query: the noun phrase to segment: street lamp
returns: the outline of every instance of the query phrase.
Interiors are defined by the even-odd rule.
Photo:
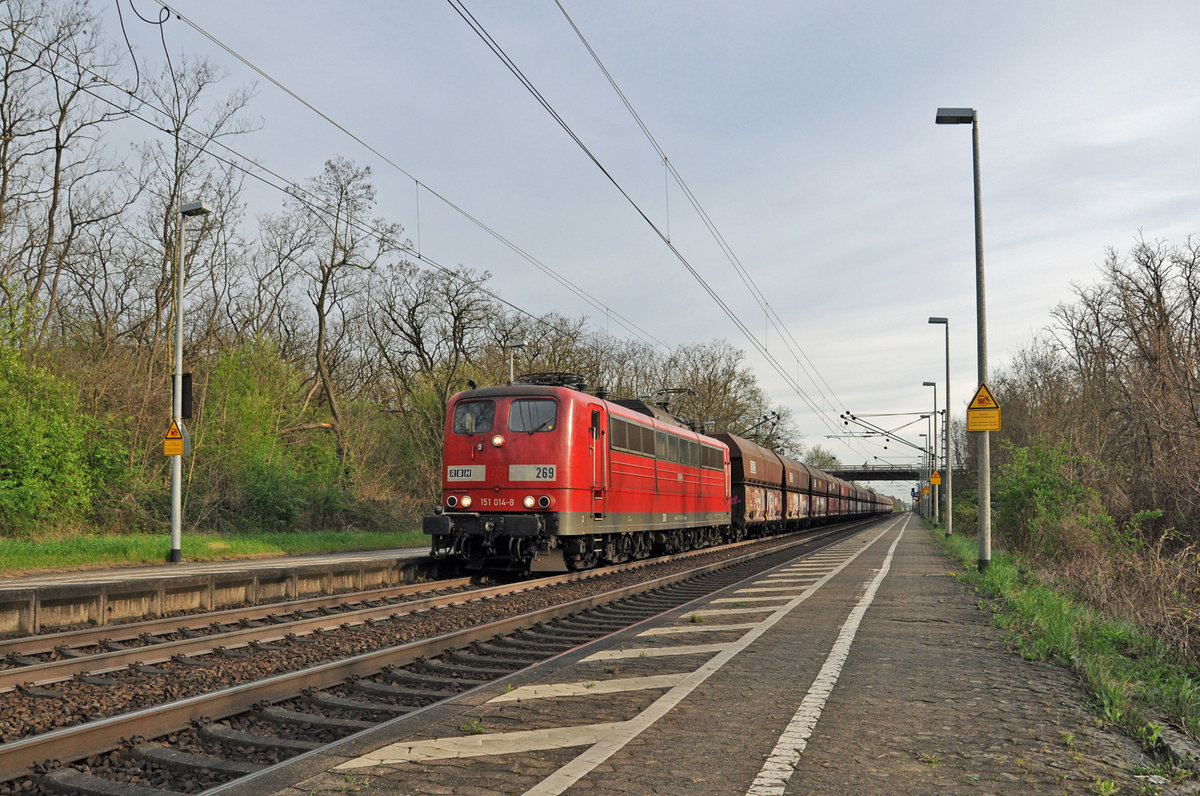
[[[981,200],[979,145],[977,111],[969,108],[938,108],[935,120],[937,124],[971,124],[972,136],[975,230],[976,266],[978,378],[981,385],[987,380],[987,358]],[[978,454],[978,564],[980,572],[985,570],[991,559],[990,474],[990,432],[983,431],[979,433]]]
[[[949,341],[948,318],[942,317],[929,317],[929,324],[940,324],[945,326],[945,361],[946,375],[945,416],[943,425],[944,437],[943,451],[945,466],[944,482],[945,486],[944,492],[945,500],[944,518],[947,538],[952,535],[952,481],[953,459],[951,448],[951,437],[950,428],[951,424],[950,405]]]
[[[921,490],[922,502],[922,516],[929,517],[929,500],[925,500],[925,494],[924,490],[928,488],[928,477],[927,473],[928,457],[928,433],[921,433],[917,436],[926,439],[922,444]],[[920,416],[928,421],[928,415]]]
[[[932,415],[933,425],[933,438],[932,442],[933,454],[933,469],[937,471],[938,463],[939,436],[938,432],[937,387],[936,382],[930,381],[924,381],[922,386],[933,387],[933,411]],[[933,499],[931,508],[935,526],[939,521],[939,485],[931,483],[931,495]]]
[[[183,307],[184,285],[184,255],[186,220],[192,216],[203,216],[211,213],[211,209],[202,201],[195,201],[181,206],[175,283],[175,331],[173,401],[173,424],[183,436],[185,442],[180,455],[171,455],[171,548],[168,561],[175,563],[181,561],[182,510],[182,458],[185,453],[190,453],[186,441],[189,437],[183,423]]]
[[[510,367],[509,370],[509,385],[512,385],[515,379],[514,370],[515,350],[518,348],[522,348],[527,345],[526,341],[521,340],[506,344],[506,346],[509,350]]]

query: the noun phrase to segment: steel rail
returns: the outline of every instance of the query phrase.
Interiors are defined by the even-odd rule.
[[[117,749],[128,737],[154,737],[185,729],[191,722],[202,719],[220,719],[246,711],[262,700],[275,702],[299,696],[307,688],[330,688],[353,676],[373,675],[390,665],[401,665],[528,627],[757,558],[817,541],[824,536],[793,539],[773,547],[570,601],[561,604],[426,639],[378,650],[237,686],[41,734],[0,745],[0,782],[25,775],[35,763],[48,759],[75,760]],[[851,528],[843,528],[829,533],[844,533]]]
[[[101,674],[122,669],[136,663],[149,665],[165,662],[180,656],[188,657],[212,653],[219,648],[236,649],[255,643],[269,643],[292,635],[303,636],[319,631],[332,630],[478,599],[484,599],[567,582],[576,582],[609,574],[632,571],[645,567],[763,542],[756,539],[607,567],[454,593],[382,606],[354,609],[335,614],[293,620],[264,627],[234,629],[200,637],[153,643],[130,648],[0,670],[0,695],[23,685],[45,686],[84,674]],[[260,608],[251,609],[255,617],[293,611],[294,603],[278,603],[264,614]],[[233,612],[221,612],[232,618],[244,616]],[[212,622],[187,627],[208,627]]]

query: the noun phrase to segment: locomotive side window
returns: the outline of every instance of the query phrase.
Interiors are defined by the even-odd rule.
[[[478,434],[490,432],[493,426],[495,410],[494,402],[490,400],[466,401],[457,404],[454,411],[453,432],[457,434]]]
[[[531,433],[553,431],[555,427],[557,406],[555,401],[547,399],[519,399],[513,401],[509,409],[508,430],[515,432],[527,432]]]
[[[668,436],[665,432],[659,431],[656,434],[656,455],[658,459],[664,460],[668,460]]]
[[[648,427],[635,423],[631,423],[611,416],[609,422],[609,443],[611,448],[651,457],[655,456],[655,431]]]
[[[705,445],[701,445],[701,467],[708,469],[723,470],[723,459],[721,450]]]
[[[655,431],[648,427],[640,427],[640,441],[637,449],[642,454],[652,458],[655,454]]]
[[[628,431],[629,425],[623,421],[616,418],[610,418],[609,437],[610,447],[614,449],[628,449]]]

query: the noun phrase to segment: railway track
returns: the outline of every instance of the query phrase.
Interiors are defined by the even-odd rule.
[[[132,796],[205,791],[370,727],[406,715],[676,607],[865,527],[862,521],[801,538],[756,542],[586,573],[466,590],[458,583],[454,593],[429,596],[406,594],[398,604],[364,605],[358,600],[345,610],[311,605],[276,623],[267,614],[248,620],[226,611],[220,632],[173,640],[174,631],[157,634],[164,641],[116,651],[92,638],[87,644],[103,650],[83,658],[61,654],[62,644],[38,647],[33,639],[20,639],[26,663],[0,672],[15,681],[0,698],[0,793],[123,793]],[[141,642],[149,631],[127,628]],[[274,609],[292,611],[291,602]]]

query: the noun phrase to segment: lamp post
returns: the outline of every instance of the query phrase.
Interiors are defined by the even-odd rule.
[[[918,437],[925,438],[921,446],[922,455],[921,478],[921,487],[920,491],[922,502],[922,516],[929,517],[929,500],[926,496],[924,491],[928,486],[928,433],[919,433]],[[928,415],[922,415],[927,421],[928,426]]]
[[[186,220],[191,216],[204,216],[212,211],[202,200],[181,205],[175,283],[175,331],[173,401],[172,411],[173,422],[187,438],[183,424],[183,309],[184,283],[184,255]],[[182,455],[171,455],[171,548],[168,561],[175,563],[181,561],[182,511]]]
[[[976,267],[977,321],[977,366],[979,383],[983,385],[987,376],[987,352],[981,200],[979,147],[977,111],[970,108],[938,108],[935,120],[937,124],[971,124],[972,134]],[[985,570],[991,559],[990,472],[990,432],[982,431],[978,433],[978,564],[980,572]]]
[[[509,375],[509,385],[513,384],[515,377],[515,373],[514,369],[515,365],[515,350],[518,348],[522,348],[527,345],[526,341],[521,340],[506,344],[506,346],[509,350],[509,358],[510,362]]]
[[[945,326],[945,376],[946,380],[945,401],[945,416],[943,426],[944,438],[943,453],[946,472],[943,477],[945,487],[944,491],[945,501],[944,518],[947,538],[952,535],[952,481],[953,459],[951,448],[951,437],[950,428],[951,424],[950,405],[949,341],[948,318],[942,317],[929,317],[929,324],[940,324]]]
[[[938,417],[937,402],[937,386],[935,381],[924,381],[922,386],[933,387],[933,409],[932,416],[933,422],[932,457],[934,470],[938,470],[939,450]],[[933,521],[936,526],[939,520],[939,486],[931,482],[931,489]]]

